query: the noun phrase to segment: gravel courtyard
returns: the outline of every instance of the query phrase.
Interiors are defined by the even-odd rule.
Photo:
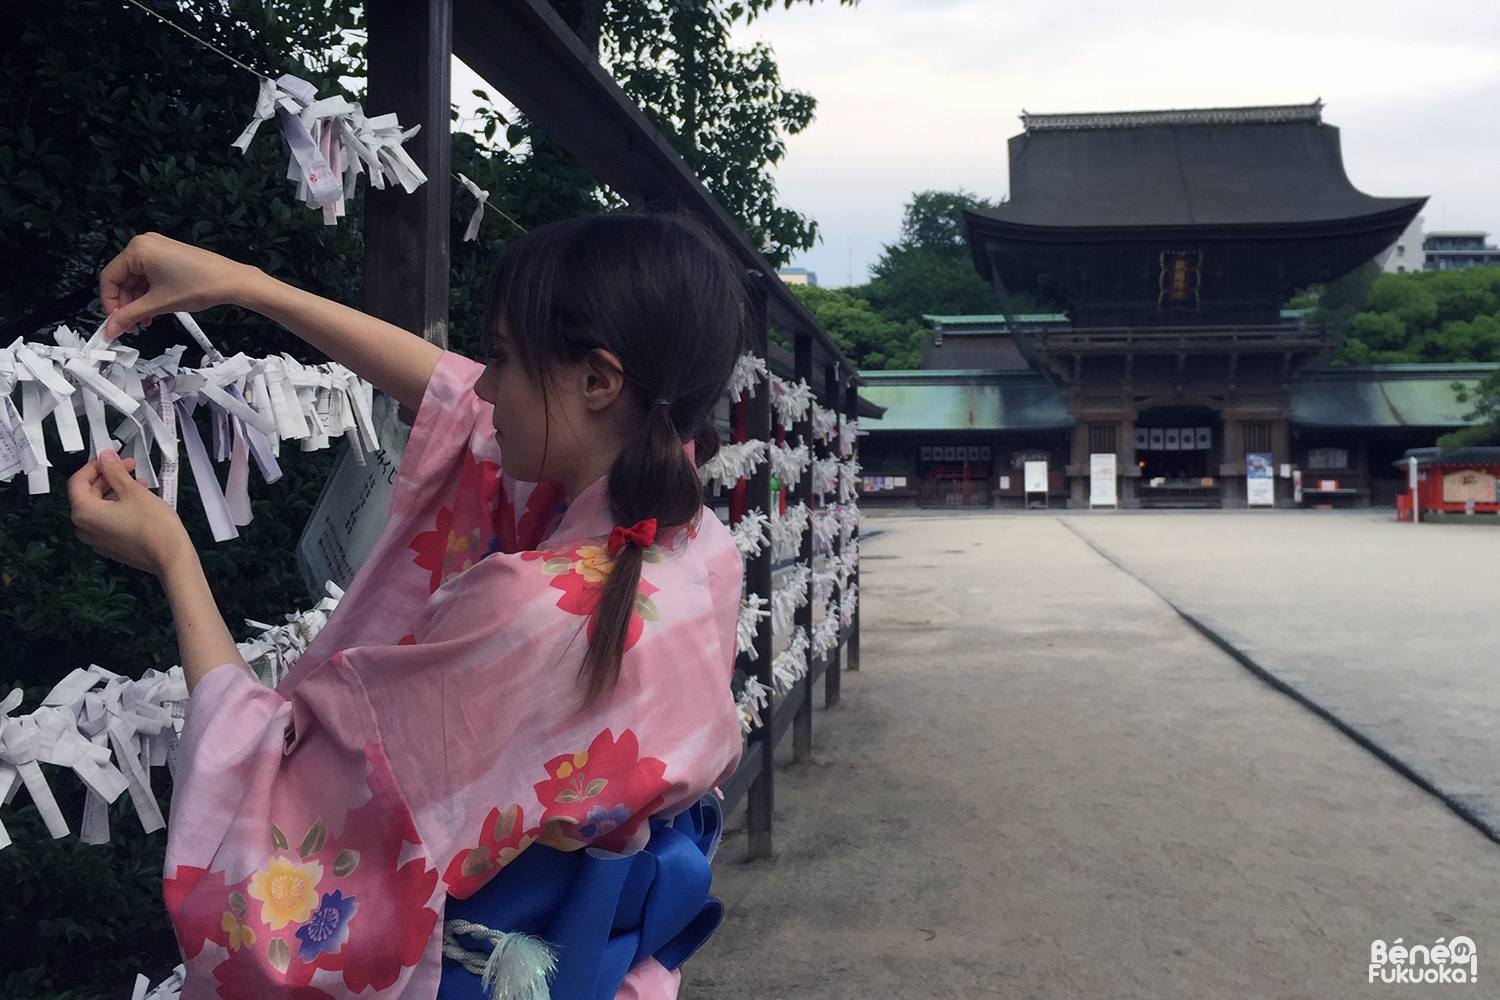
[[[1500,601],[1500,530],[1464,525],[1405,527],[1362,513],[1214,512],[1199,514],[1004,514],[867,516],[863,549],[864,670],[845,676],[842,706],[814,717],[815,758],[778,772],[776,858],[746,864],[741,816],[733,816],[714,878],[729,911],[723,928],[684,969],[683,998],[1200,997],[1333,998],[1400,988],[1366,984],[1371,940],[1417,944],[1467,934],[1480,955],[1478,982],[1459,995],[1490,995],[1485,967],[1500,937],[1500,845],[1335,726],[1264,681],[1182,619],[1173,604],[1230,639],[1265,669],[1324,706],[1477,818],[1492,815],[1500,712],[1495,666]]]

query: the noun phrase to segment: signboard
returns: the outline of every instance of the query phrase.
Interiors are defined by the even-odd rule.
[[[1117,506],[1117,456],[1113,453],[1095,453],[1090,455],[1090,506]]]
[[[297,561],[310,595],[322,597],[326,580],[346,589],[364,560],[368,557],[386,523],[390,495],[410,431],[397,417],[397,405],[391,397],[376,395],[372,416],[381,451],[365,454],[362,466],[344,444],[297,546]]]
[[[1246,453],[1247,499],[1249,506],[1274,506],[1275,499],[1273,454],[1269,453]]]
[[[1044,461],[1025,461],[1024,466],[1024,492],[1046,494],[1048,490],[1048,463]]]
[[[1476,503],[1491,504],[1497,502],[1497,480],[1495,476],[1483,470],[1477,469],[1466,469],[1444,474],[1442,482],[1443,500],[1444,504],[1472,504]]]

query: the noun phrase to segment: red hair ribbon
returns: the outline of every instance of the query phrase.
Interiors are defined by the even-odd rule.
[[[639,521],[629,529],[619,525],[613,528],[607,541],[607,551],[611,557],[617,554],[627,542],[633,542],[643,549],[649,547],[654,541],[657,531],[657,521],[654,517]]]

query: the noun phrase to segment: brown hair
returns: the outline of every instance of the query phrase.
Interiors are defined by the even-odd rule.
[[[483,329],[490,338],[504,330],[522,367],[541,387],[544,398],[551,373],[557,366],[578,362],[594,349],[611,351],[621,363],[625,385],[640,408],[640,431],[622,450],[607,474],[607,495],[613,519],[625,528],[654,517],[660,534],[696,519],[703,507],[702,486],[683,443],[695,440],[698,461],[705,461],[718,444],[709,415],[724,391],[744,341],[745,272],[709,232],[687,217],[669,214],[620,212],[572,219],[537,228],[506,247],[489,282]],[[617,681],[639,585],[644,550],[628,542],[615,556],[590,623],[589,642],[581,672],[590,701],[611,690]]]

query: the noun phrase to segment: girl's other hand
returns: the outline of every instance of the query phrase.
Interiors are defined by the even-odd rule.
[[[101,304],[108,316],[104,333],[113,339],[140,326],[147,326],[156,315],[180,311],[194,311],[237,301],[244,287],[257,273],[256,269],[155,233],[139,234],[101,271],[99,286]]]
[[[175,511],[133,476],[134,460],[122,460],[112,451],[104,450],[98,459],[85,465],[67,481],[73,519],[79,538],[100,554],[162,578],[184,560],[196,560],[196,553],[181,521]]]

